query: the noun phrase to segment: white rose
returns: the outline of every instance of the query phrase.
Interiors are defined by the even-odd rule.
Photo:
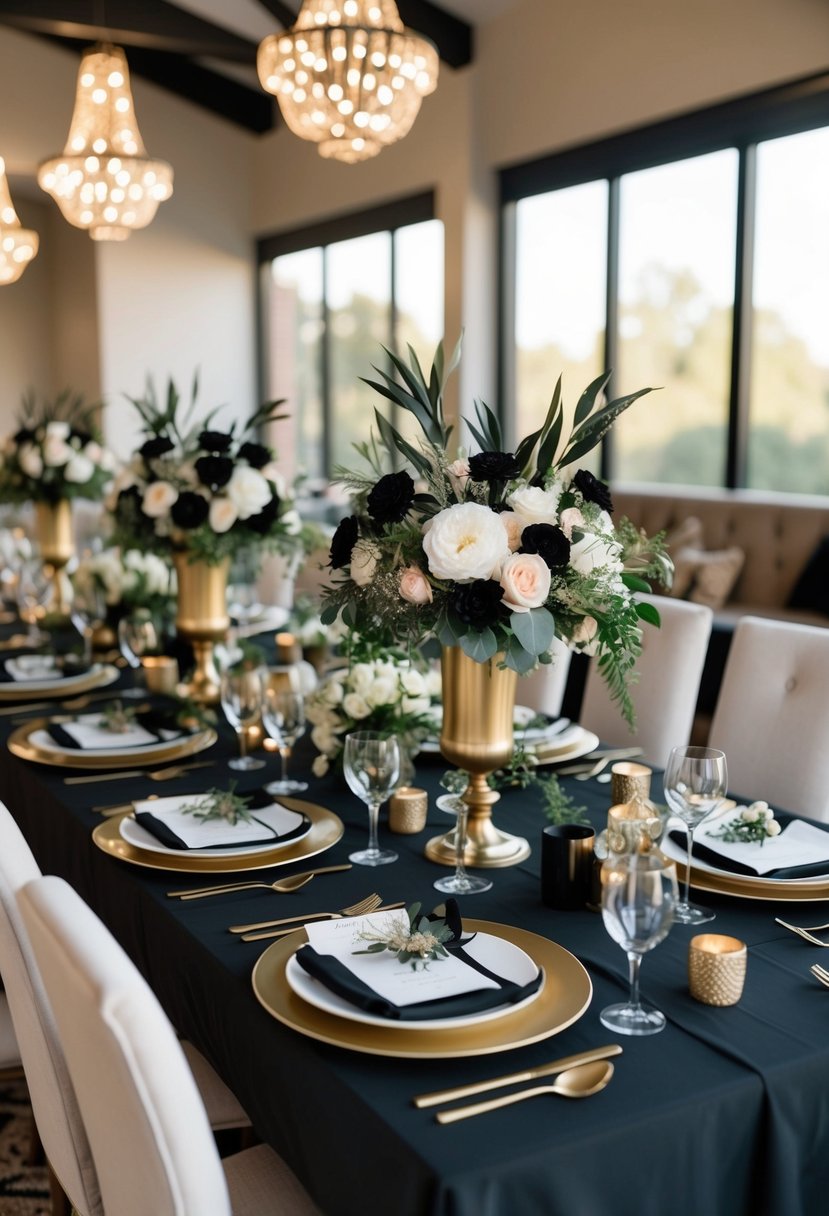
[[[426,676],[426,680],[427,692],[431,698],[440,698],[442,693],[442,676],[439,667],[430,668]]]
[[[52,467],[58,467],[66,464],[74,454],[74,449],[63,439],[56,435],[47,434],[43,443],[43,461],[45,465]]]
[[[301,518],[298,511],[294,509],[290,509],[281,516],[281,521],[286,531],[290,535],[298,535],[301,530],[302,524]]]
[[[374,578],[380,557],[380,552],[377,546],[371,541],[364,538],[356,542],[352,551],[350,562],[350,575],[353,582],[360,587],[367,586]]]
[[[272,493],[268,482],[259,471],[245,465],[240,465],[235,468],[226,488],[227,495],[236,506],[239,519],[244,520],[261,512],[272,500]]]
[[[408,566],[403,569],[400,574],[398,586],[401,597],[411,604],[420,605],[432,602],[433,596],[431,586],[419,566]]]
[[[217,533],[225,533],[232,527],[239,517],[237,506],[230,498],[217,496],[211,500],[209,511],[209,523],[212,530]]]
[[[507,500],[509,504],[525,526],[538,523],[556,524],[558,504],[561,494],[561,486],[556,482],[550,489],[546,490],[539,487],[527,486],[512,493]]]
[[[562,511],[559,522],[559,526],[564,533],[568,540],[572,540],[572,535],[574,528],[583,529],[585,525],[585,520],[583,515],[579,508],[571,507]]]
[[[68,422],[61,420],[53,420],[48,422],[45,428],[45,433],[46,439],[60,440],[67,441],[70,433],[70,426]]]
[[[159,518],[168,514],[172,506],[178,498],[178,490],[169,482],[161,480],[152,483],[145,489],[142,501],[142,509],[144,514],[152,518]]]
[[[595,534],[587,533],[579,541],[572,545],[570,553],[570,564],[579,574],[588,575],[598,568],[619,572],[624,568],[621,559],[621,546],[616,542]]]
[[[484,505],[469,502],[454,505],[444,509],[432,518],[431,525],[423,536],[423,547],[428,559],[429,570],[435,577],[463,582],[490,578],[510,552],[508,538],[499,516]]]
[[[326,705],[333,707],[342,703],[345,695],[342,683],[336,680],[328,680],[323,687],[322,694]]]
[[[315,757],[312,763],[312,771],[315,777],[322,778],[327,774],[329,767],[329,761],[326,755],[321,754]]]
[[[42,476],[43,470],[43,461],[39,451],[33,444],[25,444],[20,447],[18,454],[18,462],[21,468],[26,475],[34,479],[38,479]]]
[[[400,682],[403,688],[408,695],[414,697],[420,697],[427,693],[425,677],[418,671],[413,669],[409,669],[401,673]]]
[[[80,485],[85,484],[91,480],[95,472],[95,467],[91,459],[80,452],[73,455],[66,465],[64,471],[64,475],[67,481]]]
[[[766,822],[766,835],[771,836],[777,836],[781,831],[781,826],[779,822],[773,819]]]
[[[356,720],[362,719],[368,716],[371,712],[371,707],[363,697],[355,693],[349,693],[344,697],[343,706],[345,713],[350,717]]]
[[[551,572],[543,558],[536,554],[525,554],[515,553],[506,559],[501,569],[500,583],[504,590],[503,602],[511,611],[525,612],[543,605],[550,591],[551,579]]]
[[[396,703],[399,698],[399,690],[396,679],[384,677],[376,679],[366,695],[366,700],[371,708],[376,708],[383,705]]]
[[[359,663],[354,665],[349,674],[348,681],[349,688],[364,697],[371,687],[375,678],[375,671],[373,665],[366,663]]]
[[[412,697],[404,696],[401,702],[401,708],[403,712],[409,714],[424,715],[428,714],[431,707],[430,702],[428,697]]]

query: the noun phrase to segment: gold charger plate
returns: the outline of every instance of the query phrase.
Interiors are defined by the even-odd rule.
[[[72,697],[114,683],[119,677],[120,673],[117,668],[109,664],[100,664],[94,666],[82,676],[72,679],[67,688],[65,681],[40,681],[36,688],[32,682],[27,682],[27,687],[22,690],[15,681],[0,683],[0,702],[23,702]]]
[[[745,899],[768,901],[829,901],[829,880],[823,879],[793,883],[783,883],[752,878],[750,882],[741,881],[741,876],[736,874],[714,874],[691,867],[690,886],[700,890]],[[675,860],[678,878],[684,882],[687,865]]]
[[[516,927],[476,920],[465,920],[464,930],[487,932],[523,949],[546,974],[539,997],[526,1007],[491,1021],[449,1029],[412,1031],[402,1023],[391,1023],[386,1028],[346,1020],[310,1006],[289,988],[285,973],[288,961],[307,939],[304,928],[270,945],[259,958],[252,972],[253,991],[262,1005],[276,1019],[300,1033],[324,1043],[368,1054],[405,1058],[456,1058],[508,1051],[551,1037],[577,1021],[588,1007],[592,996],[592,981],[582,964],[563,947],[534,933]]]
[[[92,835],[93,842],[104,852],[121,860],[140,867],[184,873],[222,874],[272,868],[315,856],[329,849],[341,839],[344,831],[344,824],[337,815],[323,807],[293,798],[280,798],[281,803],[290,809],[305,813],[312,822],[311,832],[296,842],[244,856],[189,857],[184,850],[180,856],[167,855],[143,850],[126,842],[120,835],[119,824],[124,815],[107,818],[94,828]]]
[[[142,750],[134,748],[119,753],[116,748],[105,754],[90,754],[82,750],[45,748],[31,742],[31,734],[48,726],[48,718],[39,718],[24,724],[15,730],[8,739],[9,750],[15,755],[23,759],[52,766],[113,771],[126,768],[138,768],[181,759],[201,752],[212,746],[217,740],[217,732],[211,728],[206,728],[172,741],[166,746],[155,746]]]

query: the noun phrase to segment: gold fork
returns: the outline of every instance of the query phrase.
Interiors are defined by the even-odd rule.
[[[808,929],[793,925],[778,918],[774,918],[777,923],[794,933],[809,943],[820,947],[829,948],[829,943],[818,938],[811,933]],[[820,928],[826,926],[817,926],[814,928]]]
[[[235,934],[242,934],[267,929],[278,928],[282,926],[322,919],[333,919],[351,915],[357,915],[378,910],[379,906],[379,898],[372,895],[358,905],[348,908],[344,908],[335,913],[327,912],[313,914],[303,913],[284,918],[248,924],[231,926],[228,931]],[[371,908],[360,906],[368,901],[372,901],[378,900]]]
[[[356,905],[350,909],[345,909],[338,913],[329,915],[327,919],[338,919],[344,916],[353,916],[366,915],[373,912],[381,912],[390,911],[405,907],[405,902],[401,901],[390,904],[374,903],[374,899],[380,897],[372,897],[372,906],[366,906]],[[284,937],[301,929],[305,919],[311,918],[305,918],[300,922],[292,926],[268,930],[263,932],[249,933],[241,935],[240,940],[248,942]]]
[[[139,769],[110,772],[86,776],[80,776],[64,778],[64,784],[71,785],[84,784],[128,778],[136,778],[141,777],[156,781],[164,781],[169,780],[196,769],[211,766],[215,761],[202,761],[193,763],[182,764],[155,770],[147,770]]]
[[[108,690],[106,693],[88,694],[63,701],[54,699],[45,701],[22,703],[11,706],[0,708],[0,715],[28,715],[35,712],[49,709],[70,710],[79,710],[85,708],[94,701],[116,698],[118,694]]]
[[[818,964],[814,964],[810,969],[811,972],[818,981],[825,987],[829,988],[829,971],[827,971]]]

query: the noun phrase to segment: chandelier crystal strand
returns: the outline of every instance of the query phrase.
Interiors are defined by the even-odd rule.
[[[0,285],[8,285],[18,280],[28,264],[36,255],[39,247],[39,237],[35,231],[22,228],[10,195],[4,160],[0,156]]]
[[[173,170],[167,162],[148,158],[137,125],[125,53],[120,47],[97,45],[85,51],[79,69],[74,110],[64,154],[43,163],[38,174],[39,185],[54,198],[68,222],[89,232],[95,240],[125,240],[131,230],[146,227],[152,220],[160,203],[172,195]]]
[[[422,99],[436,88],[439,64],[437,51],[430,41],[404,27],[394,0],[304,0],[295,25],[287,32],[268,36],[259,47],[257,65],[262,87],[276,95],[286,123],[296,135],[317,143],[322,156],[352,163],[370,158],[408,133],[419,111]]]

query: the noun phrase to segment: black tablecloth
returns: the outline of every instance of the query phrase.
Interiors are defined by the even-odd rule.
[[[534,853],[522,866],[490,871],[492,891],[462,900],[463,914],[520,926],[557,940],[584,961],[595,987],[587,1013],[564,1033],[533,1046],[484,1058],[442,1061],[382,1059],[322,1045],[279,1024],[255,1001],[250,982],[251,966],[268,943],[245,943],[226,932],[229,924],[344,906],[376,890],[387,900],[421,901],[428,908],[441,901],[431,884],[442,870],[423,859],[424,842],[451,822],[433,806],[443,761],[420,762],[416,781],[430,790],[430,823],[420,836],[391,836],[381,820],[381,834],[401,855],[396,865],[321,877],[291,896],[258,890],[183,904],[166,898],[165,891],[188,885],[189,877],[134,868],[101,853],[89,840],[99,817],[90,806],[159,792],[186,793],[225,781],[234,737],[225,728],[209,756],[216,764],[159,787],[142,778],[80,786],[63,785],[66,769],[27,764],[2,751],[0,795],[19,821],[43,869],[66,877],[97,910],[144,972],[179,1030],[202,1049],[238,1094],[259,1133],[286,1158],[328,1216],[764,1216],[824,1216],[829,1189],[829,994],[808,975],[817,953],[773,923],[782,906],[706,895],[718,918],[707,929],[739,936],[749,944],[748,980],[739,1006],[720,1010],[695,1003],[688,994],[686,964],[691,929],[675,925],[665,942],[643,960],[642,992],[668,1014],[667,1030],[649,1039],[625,1039],[612,1085],[592,1099],[576,1102],[547,1096],[455,1125],[437,1126],[432,1111],[412,1107],[413,1094],[529,1067],[615,1039],[599,1022],[599,1010],[627,992],[626,961],[594,912],[553,912],[540,904],[540,835],[545,821],[533,793],[507,792],[494,811],[497,824],[529,837]],[[306,798],[334,809],[346,822],[345,838],[323,858],[333,864],[366,842],[366,810],[335,778],[313,781]],[[600,827],[608,805],[608,786],[572,783]],[[788,905],[789,918],[812,924],[827,905]],[[242,776],[240,790],[261,784],[262,772]],[[304,768],[311,751],[295,756],[294,769]]]

